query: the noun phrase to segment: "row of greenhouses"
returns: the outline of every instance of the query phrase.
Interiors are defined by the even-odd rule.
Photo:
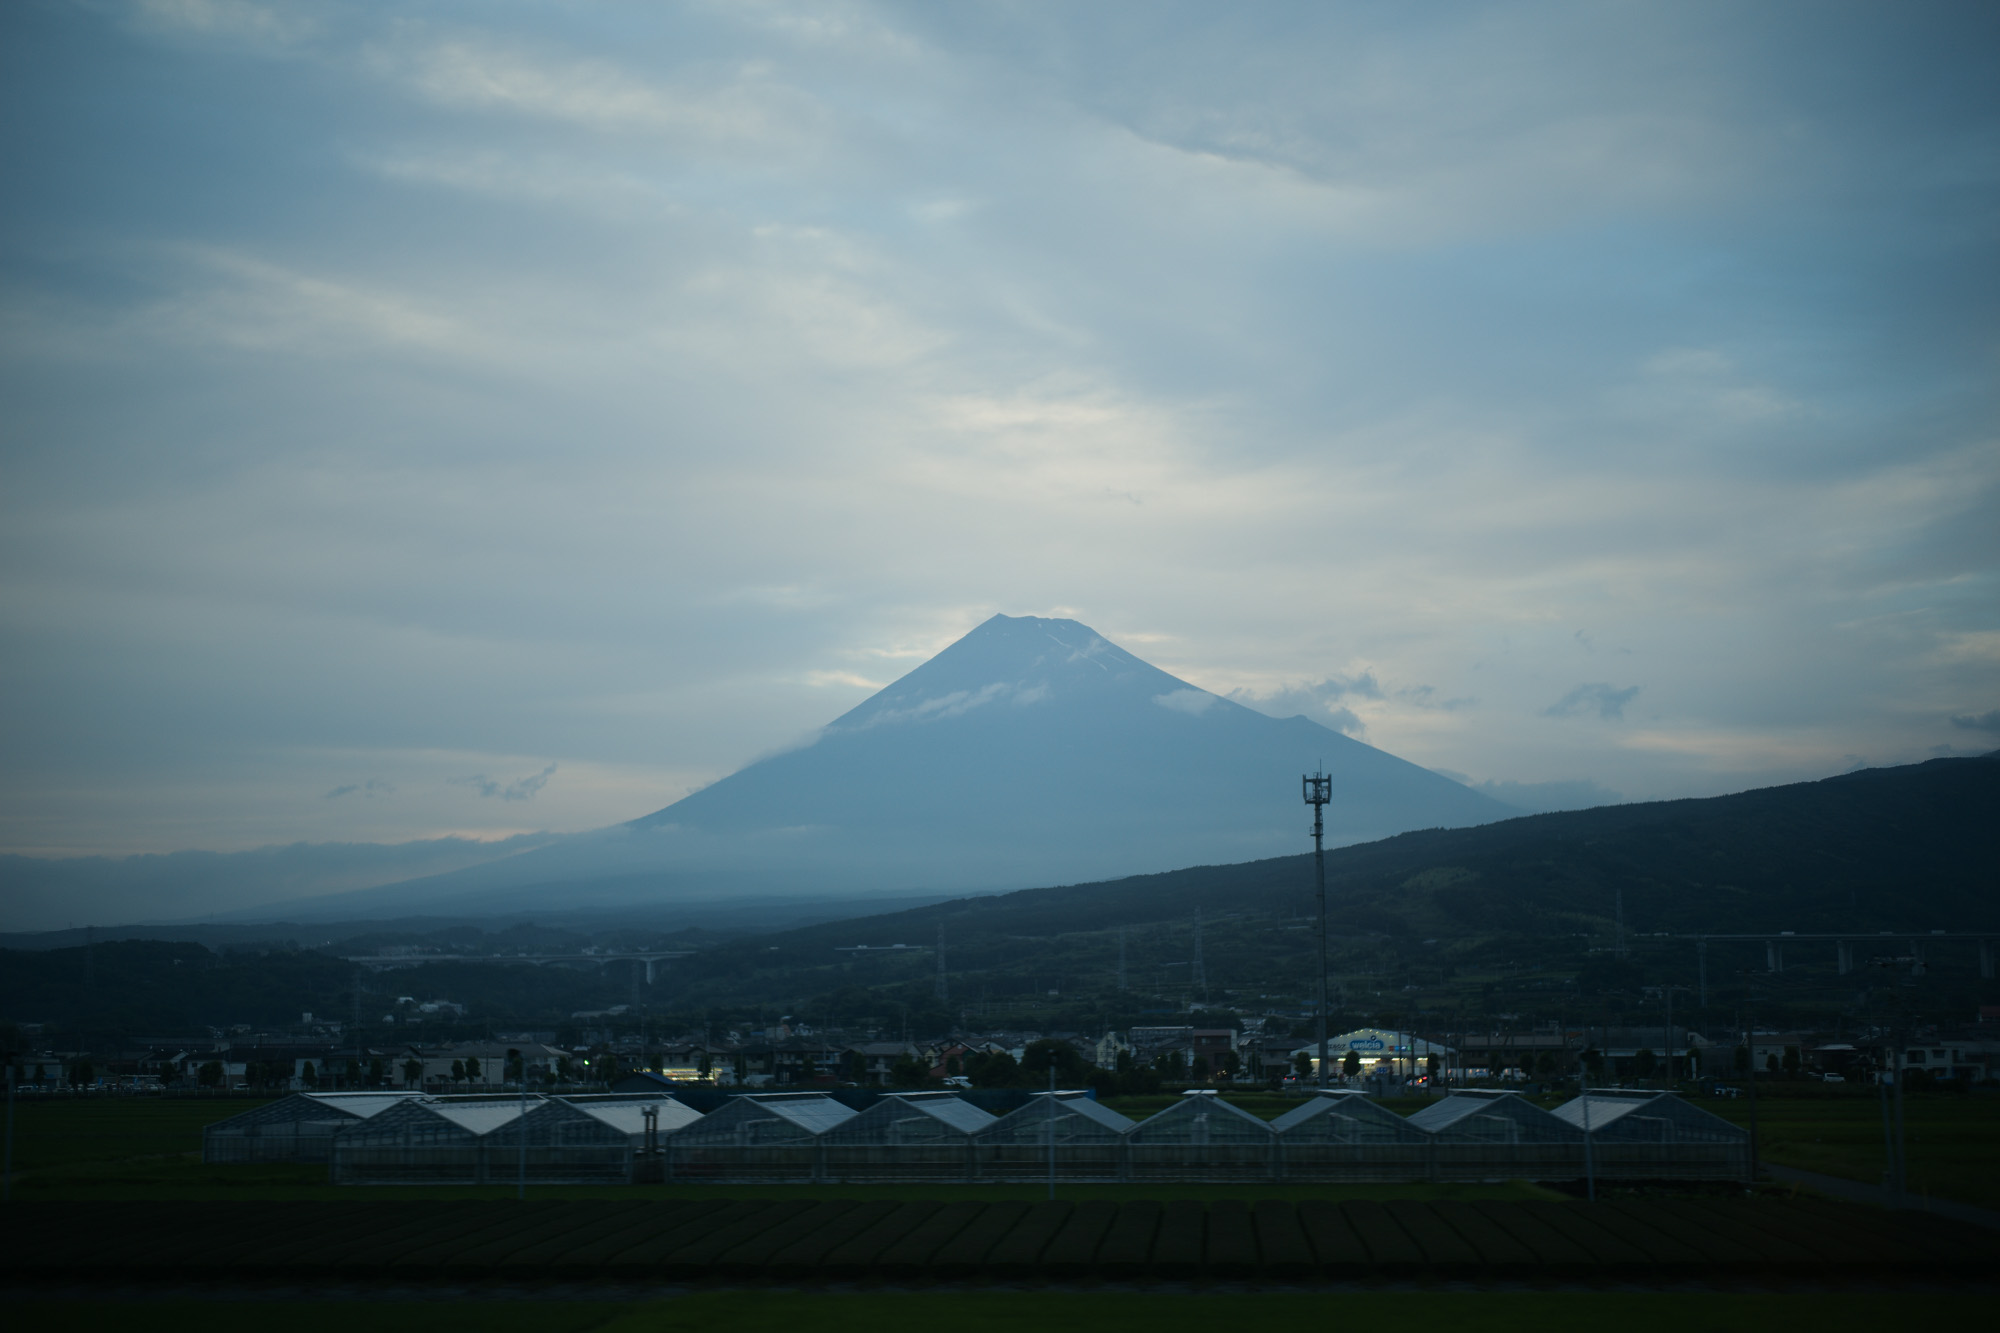
[[[335,1183],[491,1183],[991,1181],[1045,1179],[1051,1170],[1068,1181],[1437,1181],[1615,1179],[1747,1180],[1750,1149],[1745,1131],[1668,1093],[1594,1090],[1550,1112],[1510,1092],[1464,1092],[1440,1100],[1406,1118],[1353,1091],[1320,1092],[1268,1122],[1211,1093],[1193,1093],[1143,1121],[1132,1121],[1080,1091],[1037,1094],[1008,1114],[994,1115],[949,1092],[883,1094],[861,1110],[825,1094],[800,1093],[735,1095],[705,1116],[668,1095],[482,1098],[298,1094],[207,1128],[204,1160],[326,1162]]]

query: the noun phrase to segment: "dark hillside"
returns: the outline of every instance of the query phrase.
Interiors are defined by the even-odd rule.
[[[1636,932],[2000,929],[2000,760],[1947,759],[1708,799],[1633,804],[1525,817],[1472,828],[1419,831],[1327,853],[1328,886],[1337,916],[1363,915],[1370,930],[1528,931],[1610,926],[1621,889],[1628,928]],[[760,939],[755,948],[784,943],[927,941],[940,920],[962,928],[1042,935],[1181,918],[1196,910],[1305,912],[1312,906],[1312,858],[1311,854],[963,900],[858,920],[823,924]]]
[[[1327,854],[1336,969],[1360,1008],[1468,1003],[1468,986],[1489,1002],[1509,987],[1574,997],[1607,991],[1631,996],[1663,979],[1630,953],[1611,957],[1621,896],[1627,939],[1657,933],[2000,931],[2000,761],[1948,759],[1721,797],[1538,815],[1472,828],[1415,832]],[[1194,917],[1203,915],[1206,978],[1242,1007],[1303,1002],[1310,989],[1311,854],[958,901],[784,932],[720,947],[684,964],[667,985],[671,1004],[757,1003],[810,1008],[830,1022],[909,1007],[943,1021],[973,999],[1060,1009],[1081,1026],[1136,1007],[1193,1000]],[[949,1008],[933,1003],[932,946],[942,925],[954,990]],[[1680,945],[1667,972],[1676,984],[1694,983],[1692,946]],[[898,956],[839,954],[837,948],[901,943],[914,948]],[[1128,954],[1128,992],[1114,990],[1120,931]],[[1402,1000],[1362,1001],[1359,996],[1419,992]],[[1716,977],[1734,965],[1724,952],[1715,957]]]

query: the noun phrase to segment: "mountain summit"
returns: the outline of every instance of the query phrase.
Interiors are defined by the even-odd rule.
[[[763,759],[651,815],[457,872],[315,900],[315,913],[536,910],[726,899],[973,892],[1086,881],[1203,864],[1233,863],[1306,850],[1310,816],[1301,800],[1300,775],[1323,763],[1334,779],[1327,821],[1331,844],[1361,842],[1419,828],[1478,825],[1519,813],[1470,789],[1301,717],[1276,720],[1163,673],[1074,620],[995,616],[926,663],[829,724],[808,744]]]
[[[886,887],[1000,887],[1249,859],[1298,850],[1309,821],[1298,777],[1322,762],[1335,779],[1327,823],[1335,843],[1369,840],[1416,828],[1485,823],[1516,812],[1457,783],[1301,717],[1271,718],[1162,672],[1074,620],[995,616],[924,664],[829,724],[811,744],[760,761],[630,826],[707,843],[720,834],[817,846],[822,875],[865,866]]]

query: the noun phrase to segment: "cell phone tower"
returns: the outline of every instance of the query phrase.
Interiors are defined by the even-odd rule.
[[[1327,1085],[1329,1052],[1328,1031],[1328,928],[1323,846],[1323,808],[1331,800],[1331,778],[1322,771],[1302,777],[1303,800],[1314,807],[1314,822],[1311,830],[1314,841],[1318,918],[1319,975],[1316,1023],[1318,1052],[1317,1085],[1323,1088]]]

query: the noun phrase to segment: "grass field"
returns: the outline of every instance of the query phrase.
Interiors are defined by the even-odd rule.
[[[1831,1096],[1760,1096],[1757,1110],[1761,1160],[1876,1185],[1883,1183],[1886,1155],[1880,1101],[1871,1089],[1856,1088]],[[2000,1209],[2000,1097],[1925,1094],[1906,1097],[1905,1115],[1909,1186],[1912,1192]],[[1700,1105],[1739,1124],[1749,1124],[1750,1110],[1746,1099],[1702,1101]]]
[[[800,1292],[744,1290],[699,1292],[646,1303],[451,1300],[396,1303],[331,1299],[303,1302],[149,1300],[142,1305],[87,1301],[9,1303],[10,1315],[33,1329],[93,1329],[141,1310],[148,1327],[280,1327],[291,1333],[342,1333],[364,1319],[373,1333],[433,1333],[437,1330],[476,1329],[483,1333],[716,1333],[807,1326],[832,1333],[926,1326],[973,1333],[1031,1327],[1042,1333],[1202,1330],[1247,1318],[1306,1328],[1331,1319],[1380,1327],[1415,1316],[1459,1330],[1527,1331],[1598,1321],[1630,1333],[1763,1333],[1772,1328],[1805,1327],[1820,1333],[1856,1333],[1899,1325],[1913,1315],[1910,1293],[1470,1292],[1433,1291],[1271,1292],[1173,1294],[1118,1291],[938,1291]],[[1975,1320],[1990,1305],[1989,1293],[1926,1292],[1917,1297],[1925,1321]]]

